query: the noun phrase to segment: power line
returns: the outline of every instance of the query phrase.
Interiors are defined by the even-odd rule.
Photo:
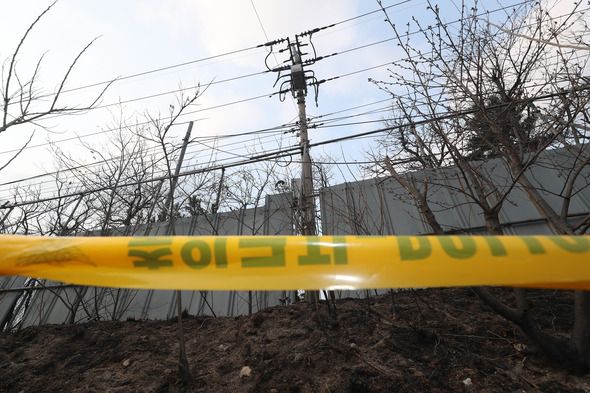
[[[177,93],[194,88],[198,88],[198,86],[193,86],[185,89],[178,89],[161,93],[154,94],[108,104],[98,106],[92,109],[99,109],[123,104]],[[360,46],[322,57],[326,58],[366,48],[370,46],[376,45],[394,40],[395,37]],[[211,82],[210,85],[214,85],[250,77],[264,74],[270,71],[266,70],[261,72],[253,73]],[[330,78],[322,81],[329,81],[337,79],[341,77],[347,76],[377,68],[392,63],[386,63],[379,66],[376,66]],[[244,49],[193,61],[181,64],[188,64],[212,58],[220,57],[225,55],[248,50],[266,45],[269,43]],[[375,13],[383,11],[380,9],[374,11],[341,21],[329,26],[337,25]],[[507,6],[493,10],[487,12],[489,14],[527,3],[526,1]],[[123,78],[124,79],[162,70],[178,66],[176,65],[155,70],[131,75]],[[451,22],[445,23],[445,25],[449,25],[460,22],[465,19],[461,18]],[[421,29],[408,33],[408,35],[413,35],[421,32],[424,33],[424,29]],[[384,8],[387,9],[408,2],[404,1]],[[47,119],[64,116],[67,114],[57,114]],[[34,145],[27,148],[39,147],[44,145]],[[108,82],[102,82],[94,85],[100,85]],[[81,89],[85,87],[68,90],[69,91]],[[18,149],[10,151],[15,153]],[[586,10],[582,10],[578,12],[583,12]]]
[[[270,44],[283,40],[278,39],[271,42],[267,35],[256,8],[252,0],[251,1],[254,9],[265,36],[267,42],[261,44],[206,57],[149,70],[118,77],[104,81],[89,84],[69,89],[62,90],[61,94],[82,90],[95,87],[107,85],[115,81],[118,82],[177,68],[195,64],[244,52],[269,46]],[[376,10],[337,22],[330,26],[334,26],[342,24],[376,13],[381,12],[381,8]],[[131,99],[125,102],[137,101],[146,98],[150,98],[175,92],[175,91],[164,93],[160,93],[140,98]],[[387,9],[398,6],[402,4],[410,2],[412,0],[406,0],[401,2],[385,7]],[[53,92],[36,97],[40,99],[55,96]],[[264,73],[268,71],[227,79],[232,80]],[[116,105],[116,103],[101,106],[103,107],[112,105]],[[10,103],[15,105],[19,103]]]
[[[525,38],[525,39],[561,48],[573,49],[580,50],[590,50],[590,46],[574,45],[566,44],[554,43],[550,41],[539,39],[526,35],[513,32],[503,28],[493,23],[482,18],[477,18],[477,19],[485,22],[495,27],[508,34],[513,35],[520,38]]]
[[[435,121],[441,121],[459,117],[477,112],[478,108],[444,114],[439,114],[427,119],[416,120],[409,123],[392,126],[364,132],[314,143],[310,143],[308,147],[316,147],[334,143],[338,143],[349,140],[387,132],[404,127],[426,124]],[[196,169],[180,173],[178,177],[183,177],[216,170],[226,169],[255,163],[271,159],[275,160],[277,159],[299,154],[301,150],[301,146],[297,146],[253,156],[247,160],[243,160],[221,165],[215,165],[203,168]],[[72,197],[79,197],[90,194],[112,189],[112,185],[81,191],[55,197],[39,198],[35,200],[19,202],[11,204],[7,201],[0,209],[8,209]],[[590,86],[578,89],[550,94],[528,99],[520,100],[521,103],[529,103],[565,95],[574,90],[580,91],[590,90]],[[122,184],[117,187],[127,187],[136,185],[161,181],[169,180],[174,176],[165,175],[144,180],[130,182]],[[486,107],[486,110],[499,108],[514,104],[513,103],[502,104]]]
[[[188,61],[158,68],[117,77],[105,81],[97,82],[68,89],[62,90],[61,94],[107,85],[114,81],[118,82],[139,77],[170,70],[211,60],[229,56],[256,49],[262,48],[269,45],[271,43],[265,30],[253,1],[251,0],[252,5],[267,41],[268,42],[256,45],[219,54]],[[381,11],[381,8],[373,11],[363,14],[335,23],[334,25],[338,25],[370,15]],[[54,92],[38,96],[39,99],[55,96]],[[406,0],[399,3],[385,7],[388,9],[398,5],[410,2],[412,0]]]
[[[442,114],[438,115],[436,114],[431,118],[413,121],[409,123],[387,127],[376,130],[369,131],[352,135],[312,144],[311,146],[318,146],[357,138],[372,135],[379,133],[388,132],[398,128],[407,127],[431,123],[431,122],[451,119],[475,113],[480,109],[470,109],[448,114]],[[549,94],[533,98],[519,100],[520,103],[530,103],[551,98],[562,96],[568,93],[568,91],[564,92]],[[502,104],[486,107],[485,110],[496,109],[515,104],[515,102],[509,102],[511,103]],[[581,89],[571,89],[574,90],[590,90],[590,87],[586,87]]]
[[[210,140],[220,140],[235,137],[260,134],[261,133],[269,132],[273,134],[284,133],[290,126],[287,124],[268,129],[251,131],[232,135],[213,136],[198,138],[203,141]],[[247,155],[232,153],[234,151],[243,149],[244,144],[253,142],[254,139],[244,141],[238,141],[230,144],[226,144],[220,147],[208,147],[223,153],[237,157],[244,157]],[[318,129],[323,128],[350,126],[380,122],[384,119],[344,123],[345,124],[327,125],[324,123],[331,121],[340,121],[347,118],[357,117],[359,114],[352,115],[335,119],[327,120],[320,124],[313,127]],[[52,175],[57,173],[57,172],[50,173],[38,175],[27,178],[0,184],[0,186],[14,184],[20,182]],[[105,160],[100,162],[92,163],[86,165],[73,168],[74,170],[87,169],[94,166],[103,165],[107,163]],[[230,157],[215,161],[219,164],[230,160]],[[232,152],[226,149],[232,145],[238,145]],[[29,186],[39,186],[44,183],[52,183],[49,181],[34,184]],[[386,107],[385,108],[373,111],[371,111],[377,113],[381,111],[390,109]],[[119,158],[115,157],[107,161],[113,161]],[[263,140],[258,137],[258,142],[263,143]],[[398,118],[397,121],[401,121],[405,118]],[[65,173],[67,169],[58,172]],[[388,100],[381,100],[376,103],[382,102]],[[151,148],[151,150],[156,150],[156,148]],[[354,106],[352,109],[358,108]],[[367,104],[360,107],[368,105]],[[338,112],[346,111],[344,110]]]
[[[208,141],[217,141],[237,137],[259,135],[263,133],[268,133],[275,134],[288,132],[292,126],[287,123],[280,126],[227,135],[205,136],[199,138],[195,138],[195,142],[204,144]],[[329,125],[325,123],[340,121],[351,118],[357,117],[361,115],[378,113],[391,110],[391,106],[388,106],[371,111],[362,113],[358,113],[334,119],[327,119],[322,122],[311,127],[317,129],[327,128],[351,126],[381,122],[383,122],[383,119],[370,120]],[[213,149],[223,153],[231,155],[235,157],[245,157],[245,154],[241,154],[233,153],[233,151],[241,150],[245,144],[253,142],[254,138],[253,140],[239,141],[217,147],[206,146],[210,149]],[[0,184],[0,186],[4,186],[53,175],[59,172],[63,173],[69,170],[65,170],[37,175]],[[331,115],[338,113],[384,102],[392,100],[389,98],[375,102],[342,110],[322,115],[313,117],[313,119],[323,119]],[[106,162],[101,161],[96,163],[91,163],[86,166],[89,167],[106,164]],[[232,151],[226,150],[230,145],[237,145],[238,147]],[[446,101],[437,100],[441,105]],[[72,168],[75,169],[80,169],[84,166]],[[404,120],[402,117],[396,120],[399,121]],[[114,157],[112,160],[118,159],[118,157]],[[453,100],[448,98],[447,102]]]
[[[93,109],[100,109],[144,100],[163,96],[168,95],[181,93],[190,90],[195,89],[199,89],[201,85],[198,85],[185,88],[181,88],[173,90],[135,98],[121,101],[114,103],[107,104],[94,107]],[[268,71],[263,71],[225,79],[217,81],[213,81],[207,84],[207,87],[238,80],[260,75],[270,72]],[[57,115],[53,117],[58,117],[62,115]]]
[[[270,41],[267,34],[263,24],[260,17],[253,0],[250,0],[251,4],[253,8],[258,21],[260,25],[264,35],[268,43]]]
[[[266,97],[270,97],[279,93],[275,92],[275,93],[266,94],[221,104],[214,106],[194,111],[185,112],[180,116],[185,116],[233,105],[241,103],[255,100]],[[405,59],[402,59],[397,61],[384,63],[376,66],[369,67],[339,75],[318,81],[317,83],[320,84],[328,82],[365,72],[380,68],[385,66],[394,64]],[[97,135],[117,130],[112,128],[80,136],[72,137],[50,142],[32,145],[26,147],[21,150],[27,150],[35,148],[47,146],[53,143],[59,143]],[[119,104],[131,102],[145,98],[149,98],[169,94],[172,92],[163,93],[121,102]],[[227,79],[217,83],[221,83],[225,81],[233,80],[254,75],[260,75],[269,72],[267,71],[257,73],[249,74],[245,76]],[[21,149],[21,148],[0,152],[0,155],[19,152]],[[137,123],[136,125],[145,125],[149,124],[149,121]],[[118,104],[109,104],[99,107],[101,108],[113,106]],[[176,125],[180,125],[187,124],[189,121],[176,123]],[[193,121],[205,120],[203,119],[197,119]],[[179,92],[183,90],[176,90],[175,92]],[[63,114],[54,116],[64,116]],[[554,55],[553,57],[558,57],[558,55]]]
[[[261,129],[228,135],[209,136],[197,137],[192,140],[195,143],[204,145],[209,149],[221,151],[222,149],[206,145],[205,143],[209,141],[215,141],[246,136],[269,134],[268,137],[272,137],[275,134],[279,135],[283,134],[292,128],[295,125],[287,123],[279,126],[269,128]],[[111,161],[116,161],[120,159],[119,155],[106,160],[102,160],[83,165],[79,165],[72,167],[19,179],[3,183],[0,183],[0,187],[37,179],[44,177],[67,173],[71,171],[85,169],[106,164]],[[253,141],[255,139],[250,139],[245,141],[240,141],[224,145],[224,149],[232,145],[238,145],[238,148],[243,148],[245,143]],[[159,150],[158,146],[147,148],[146,152]],[[246,157],[246,155],[240,155],[229,152],[224,152],[228,154],[239,157]],[[29,186],[36,186],[48,182],[41,182],[39,183],[29,184]],[[145,155],[145,152],[140,153]]]
[[[366,71],[367,70],[377,68],[385,65],[380,65],[382,66],[377,66],[366,69],[361,70],[352,72],[347,74],[340,75],[332,78],[327,79],[329,80],[333,80],[342,77]],[[355,123],[349,123],[341,125],[341,126],[348,125],[362,124],[359,122]],[[268,71],[265,71],[261,73],[249,74],[252,75],[256,75],[261,74],[266,72]],[[234,103],[227,103],[229,104],[224,104],[217,107],[233,104]],[[190,112],[186,114],[188,114],[195,113],[200,111],[196,111],[194,112]],[[371,122],[377,122],[375,121],[367,121],[369,122],[364,122],[365,124]],[[211,109],[213,108],[206,108],[202,110],[206,110]],[[69,140],[73,139],[77,139],[77,137],[75,138],[69,138]],[[333,119],[332,121],[337,121],[337,119]],[[256,97],[254,98],[259,98],[263,96],[258,96],[260,97]],[[241,155],[237,155],[236,153],[236,156],[243,156]],[[93,133],[95,134],[99,134],[100,132],[99,133]],[[234,79],[238,79],[236,78],[231,78]],[[185,124],[183,123],[178,123],[181,124]],[[327,127],[331,127],[329,126],[324,126]],[[101,132],[105,132],[106,131],[101,131]],[[387,63],[385,64],[389,64],[391,63]],[[165,94],[167,93],[163,93],[161,94]],[[243,101],[239,101],[237,102],[241,102]],[[322,126],[318,126],[318,128],[320,127]],[[232,154],[234,153],[230,153],[228,154]],[[382,42],[384,41],[379,41]],[[33,147],[32,145],[31,148]]]
[[[190,89],[196,88],[199,86],[193,86],[185,89],[179,89],[131,99],[115,103],[107,104],[99,106],[93,109],[105,108],[125,103],[133,102],[165,95],[178,93]],[[352,52],[376,45],[392,41],[398,39],[395,37],[390,38],[363,45],[338,52],[318,58],[324,59],[343,54]],[[214,81],[209,84],[214,85],[227,82],[264,74],[269,72],[269,70],[230,78],[219,81]],[[326,79],[325,81],[329,81],[337,79],[341,77],[352,75],[381,67],[393,63],[389,62],[378,66],[371,67],[339,76]],[[528,1],[521,2],[488,11],[479,15],[487,15],[505,10],[517,6],[523,5],[528,3]],[[375,13],[383,11],[381,9],[370,12],[330,25],[331,27]],[[442,24],[442,25],[447,26],[455,24],[465,20],[465,18],[460,18],[456,20]],[[407,34],[409,36],[425,32],[425,29],[419,29]],[[408,0],[385,7],[387,9],[409,2]],[[54,117],[63,116],[63,114],[59,114]],[[587,11],[585,10],[579,10],[580,13]],[[396,62],[404,61],[406,59],[401,59]],[[264,31],[264,29],[259,18],[260,23]],[[257,17],[259,17],[255,7]],[[265,31],[265,37],[268,39]]]
[[[233,101],[189,112],[185,112],[180,116],[185,116],[192,115],[210,110],[216,109],[229,106],[265,98],[269,98],[280,93],[275,92]],[[28,146],[21,150],[27,150],[38,147],[47,146],[53,143],[59,143],[87,137],[88,136],[93,136],[110,132],[115,131],[119,128],[112,128],[103,130],[92,133],[50,142]],[[4,154],[13,153],[20,151],[20,148],[7,151],[0,152],[0,155]],[[135,126],[147,125],[151,123],[149,120],[142,122],[134,123]],[[175,123],[175,127],[189,122]]]
[[[168,66],[115,78],[115,81],[120,81],[172,69],[209,60],[239,53],[266,46],[272,42],[268,42],[263,44],[198,59]],[[180,92],[184,89],[175,90],[134,98],[120,102],[102,105],[94,108],[97,109],[118,105],[122,103],[136,102],[142,100]],[[336,53],[329,56],[347,53],[393,40],[396,38],[389,38],[353,48]],[[328,27],[332,27],[373,14],[378,13],[383,11],[383,9],[376,9],[376,10],[337,22]],[[114,82],[110,80],[78,87],[62,91],[62,93],[66,93],[108,84]],[[240,79],[263,74],[269,71],[265,71],[234,77],[211,83],[212,85]],[[524,1],[486,12],[487,15],[514,7],[529,3]],[[410,0],[406,0],[383,8],[386,10],[410,2]],[[267,40],[267,36],[253,1],[251,1]],[[445,23],[445,25],[449,25],[457,23],[465,19],[461,18],[451,22]],[[39,96],[39,98],[51,97],[56,94],[51,93]],[[413,35],[424,31],[420,29],[407,35]],[[58,114],[52,117],[62,116],[65,114]],[[186,89],[196,88],[198,86],[194,86]],[[478,16],[485,15],[483,13]],[[275,40],[274,42],[281,40]]]
[[[64,90],[63,89],[62,94],[100,86],[106,85],[115,81],[119,82],[125,80],[169,70],[211,60],[228,56],[264,47],[267,44],[258,44],[260,45],[253,46],[206,57],[201,58],[185,62],[141,72],[118,77],[106,81],[98,82],[73,88]],[[50,93],[45,95],[41,95],[37,98],[44,98],[51,97],[56,94]]]

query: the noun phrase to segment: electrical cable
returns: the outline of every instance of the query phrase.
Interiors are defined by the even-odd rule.
[[[342,126],[349,126],[353,125],[366,124],[372,122],[379,122],[383,120],[381,119],[379,120],[347,123],[338,125],[326,125],[326,121],[320,125],[314,128],[324,128]],[[13,184],[27,179],[21,179],[19,180],[6,183],[0,185]],[[34,176],[30,178],[35,178],[50,175],[48,174],[44,174],[40,175]],[[253,131],[255,132],[250,132],[239,134],[235,135],[243,135],[247,134],[256,133],[260,131]],[[233,144],[239,144],[241,149],[243,146],[244,142],[236,142]],[[214,139],[220,139],[226,136],[222,136],[220,137],[208,137]],[[243,154],[235,154],[233,155],[237,157],[243,157]],[[358,114],[354,115],[348,116],[348,118],[358,116]],[[88,166],[92,166],[96,163],[92,163]],[[225,153],[234,154],[227,152],[229,151],[224,151]],[[98,165],[102,164],[99,161]],[[403,120],[402,118],[397,120]],[[42,182],[43,184],[48,182]],[[387,107],[383,109],[388,109]]]
[[[213,141],[236,137],[257,135],[269,133],[271,137],[275,134],[279,135],[284,133],[284,130],[292,127],[295,125],[287,123],[279,126],[240,133],[231,135],[211,136],[198,137],[193,139],[194,142],[201,143],[209,141]],[[91,163],[85,165],[81,165],[56,171],[45,173],[24,178],[3,183],[0,183],[0,187],[5,186],[49,176],[66,173],[73,170],[87,169],[96,166],[105,164],[109,161],[115,161],[121,158],[120,156],[116,156],[109,159]],[[226,146],[237,145],[243,149],[244,144],[247,142],[241,141],[225,145]],[[29,186],[33,186],[50,182],[48,181],[39,183],[29,184]],[[155,151],[160,148],[156,146],[146,149]],[[220,149],[208,146],[209,149],[213,149],[220,150]],[[237,156],[244,156],[231,153],[227,153]],[[186,152],[190,154],[189,150]]]
[[[347,74],[344,74],[340,76],[334,78],[330,78],[333,79],[345,76],[350,75],[361,72],[365,71],[367,69],[363,70],[362,70]],[[354,125],[355,123],[348,123],[347,125]],[[371,68],[373,68],[380,67],[378,66],[374,67]],[[357,124],[359,124],[360,123],[356,123]],[[251,74],[254,75],[256,74]],[[72,138],[75,139],[77,138]],[[388,62],[387,64],[389,64]],[[205,110],[207,110],[206,108]]]
[[[273,160],[290,156],[297,154],[301,151],[301,145],[289,148],[283,149],[254,156],[248,160],[244,160],[222,165],[216,165],[183,172],[176,176],[165,175],[145,180],[129,182],[124,184],[118,185],[118,187],[126,187],[166,180],[170,180],[173,177],[183,177],[205,172],[226,169],[267,160],[272,158]],[[364,132],[314,143],[310,143],[309,147],[316,147],[334,143],[338,143],[349,140],[381,133],[389,132],[395,129],[429,123],[435,121],[441,121],[459,117],[477,112],[477,109],[472,109],[446,114],[440,114],[436,117],[413,121],[410,123],[383,128]],[[0,206],[0,209],[8,209],[25,206],[37,203],[42,203],[68,197],[79,197],[85,195],[112,189],[112,186],[105,186],[89,190],[85,190],[57,197],[40,198],[35,200],[13,203],[7,202]],[[529,103],[565,95],[571,91],[549,94],[529,99],[521,100],[522,103]],[[486,107],[486,109],[495,109],[513,104],[514,103],[508,103]],[[575,90],[590,90],[590,86]]]
[[[106,81],[98,82],[63,90],[62,94],[81,90],[106,85],[114,81],[118,82],[143,76],[195,64],[219,58],[225,57],[252,50],[261,48],[267,46],[270,42],[258,15],[255,7],[254,7],[256,14],[259,19],[262,28],[267,42],[253,46],[248,47],[210,56],[162,67],[154,69],[117,77]],[[381,8],[352,18],[351,18],[338,22],[335,25],[341,24],[381,11]],[[406,0],[399,3],[386,7],[386,9],[405,3],[412,1],[410,0]],[[41,95],[37,98],[45,98],[54,96],[54,93],[43,95]]]
[[[280,93],[274,92],[268,94],[260,95],[217,105],[188,112],[184,112],[181,116],[193,115],[198,113],[242,103],[257,100],[263,98],[269,98]],[[65,141],[69,141],[81,138],[85,138],[87,136],[93,136],[117,130],[117,128],[112,128],[99,131],[90,134],[80,135],[60,140],[33,145],[26,147],[22,150],[26,150],[39,147],[47,146],[53,143],[60,143]],[[152,122],[148,120],[147,121],[135,123],[134,126],[148,125]],[[8,151],[0,152],[0,155],[4,154],[17,152],[22,149],[14,149]],[[176,126],[187,123],[177,123],[172,126]]]
[[[185,89],[177,90],[141,97],[115,103],[102,105],[96,108],[104,108],[122,104],[160,96],[170,94],[177,93]],[[322,80],[321,83],[364,72],[384,66],[393,63],[384,63],[383,65],[371,67]],[[219,81],[214,81],[210,84],[217,84],[267,73],[268,70],[260,72],[248,74]],[[261,45],[244,49],[193,61],[181,64],[183,65],[223,56],[260,47]],[[339,52],[337,54],[347,53],[353,51],[395,39],[395,38],[384,40]],[[519,3],[489,11],[491,13],[498,12],[514,6],[521,5],[528,2],[524,1]],[[382,11],[381,9],[336,23],[336,25],[374,13]],[[205,108],[200,111],[218,108],[243,102],[242,100],[233,102],[209,108]],[[112,131],[112,129],[108,129],[81,136],[82,137],[93,136]],[[50,143],[43,143],[27,146],[24,150],[47,146]],[[80,136],[55,141],[52,143],[57,143],[78,139]],[[17,152],[21,149],[14,149],[8,151],[0,152],[0,155]],[[134,74],[126,77],[124,79],[142,75],[152,71]],[[154,70],[153,72],[157,72],[163,70],[176,67],[176,65]],[[421,29],[410,33],[412,35],[425,31]],[[406,2],[401,2],[385,8],[389,8]],[[456,23],[464,19],[460,19],[455,21],[446,24]],[[68,91],[81,89],[86,87],[82,87],[69,90]],[[258,96],[250,99],[258,99],[264,96]],[[185,113],[188,115],[198,112],[198,111]],[[63,116],[65,114],[58,114],[52,117]],[[102,82],[90,86],[99,85],[107,82]],[[587,9],[578,11],[581,13],[586,12]],[[138,125],[148,124],[145,122]],[[195,86],[187,89],[195,88]]]
[[[87,85],[73,88],[61,91],[61,94],[109,84],[115,81],[121,81],[147,75],[209,60],[227,56],[263,47],[269,45],[269,41],[260,19],[259,20],[268,43],[261,44],[254,46],[190,61],[176,64],[155,69],[119,77],[112,80],[94,83]],[[329,26],[335,26],[376,13],[382,12],[382,9],[378,9],[350,18],[335,23]],[[133,102],[156,97],[168,94],[176,93],[180,90],[168,91],[170,92],[160,93],[131,99],[121,102],[124,103]],[[221,83],[266,73],[266,71],[226,79],[212,84]],[[340,53],[345,53],[392,40],[393,39],[384,40],[343,51]],[[493,10],[486,14],[492,13],[496,12],[527,3],[527,1],[518,3]],[[405,0],[386,7],[385,10],[407,3],[412,0]],[[96,107],[96,109],[117,105],[120,103],[112,103]],[[40,99],[54,96],[56,94],[51,93],[37,97]],[[453,24],[463,20],[460,19],[447,24]],[[257,11],[253,3],[252,4],[258,18],[259,18]],[[415,34],[420,31],[417,31],[410,34]],[[62,114],[55,116],[64,116]]]
[[[332,121],[340,121],[344,119],[360,116],[362,114],[356,114],[343,117],[336,119],[326,120],[320,125],[309,127],[319,129],[324,128],[350,126],[378,122],[382,122],[384,119],[373,120],[332,125],[328,125],[325,123]],[[206,137],[198,138],[203,141],[210,140],[218,141],[222,139],[240,136],[264,133],[268,131],[272,132],[276,130],[280,130],[290,126],[288,124],[264,130],[257,130],[238,134]],[[244,154],[238,154],[225,150],[229,145],[238,145],[241,149],[246,142],[240,141],[230,144],[224,145],[223,149],[219,148],[213,148],[219,151],[238,157],[244,157]],[[27,178],[0,184],[2,186],[13,184],[24,181],[51,175],[56,173],[54,172],[45,174],[37,175]],[[341,112],[375,104],[376,103],[370,103],[364,105],[337,111]],[[390,106],[374,111],[374,112],[390,110]],[[315,117],[316,118],[323,118],[337,112],[332,113]],[[104,163],[102,162],[88,164],[88,166],[100,165]],[[388,101],[391,99],[386,99],[375,102],[378,103]],[[401,117],[398,121],[404,120]],[[74,169],[80,169],[78,166]]]
[[[190,90],[195,89],[199,89],[201,85],[198,85],[185,88],[181,88],[161,93],[154,94],[131,99],[120,101],[116,103],[105,104],[94,107],[92,110],[97,109],[101,109],[120,105],[144,100],[163,96],[168,95],[181,93]],[[248,74],[217,81],[213,81],[207,84],[207,87],[242,79],[265,74],[269,72],[268,70],[260,72],[252,73]]]
[[[62,94],[105,85],[106,85],[115,81],[119,82],[125,80],[173,69],[206,61],[236,54],[264,47],[267,44],[260,44],[258,45],[249,47],[223,53],[193,60],[185,62],[141,72],[118,77],[107,81],[98,82],[73,88],[64,90],[63,89]],[[39,96],[39,98],[53,97],[53,92],[48,94]]]

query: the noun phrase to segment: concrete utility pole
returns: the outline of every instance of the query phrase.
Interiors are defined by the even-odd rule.
[[[282,80],[278,96],[291,92],[297,101],[299,116],[299,132],[301,152],[302,169],[300,190],[293,189],[294,194],[299,190],[298,207],[299,215],[296,227],[298,234],[305,236],[317,236],[313,190],[312,164],[309,151],[308,127],[306,111],[307,79],[313,80],[309,85],[314,85],[317,103],[317,86],[323,82],[318,82],[312,72],[308,72],[307,76],[302,66],[313,64],[322,57],[315,57],[309,60],[302,61],[301,47],[306,45],[299,42],[299,37],[308,36],[310,41],[313,34],[327,27],[319,29],[314,29],[295,36],[294,42],[288,39],[282,39],[264,44],[271,47],[268,57],[272,52],[272,46],[288,41],[288,48],[279,50],[280,53],[289,50],[291,66],[285,65],[272,68],[265,62],[269,71],[278,72],[277,83]],[[318,301],[319,291],[306,291],[307,299],[310,303]],[[280,75],[286,70],[290,74]],[[293,293],[293,299],[297,299],[297,294]]]
[[[299,124],[300,140],[302,163],[302,188],[299,200],[301,213],[300,222],[300,231],[302,236],[317,236],[315,221],[315,207],[313,195],[313,187],[312,166],[309,151],[309,145],[305,99],[307,92],[307,86],[301,58],[300,46],[297,35],[294,43],[290,43],[289,47],[291,54],[292,65],[290,69],[291,73],[291,87],[297,100],[299,115]],[[319,297],[319,291],[306,290],[307,302],[317,304]]]
[[[182,292],[178,289],[176,292],[177,310],[178,329],[179,349],[179,373],[184,384],[188,386],[193,382],[193,378],[190,372],[190,368],[187,359],[186,352],[182,314]],[[168,218],[169,222],[167,232],[168,235],[176,235],[174,223],[174,193],[178,180],[185,154],[190,138],[194,122],[190,121],[183,143],[175,171],[174,175],[171,180],[170,191],[166,202],[166,206],[168,209]]]
[[[303,236],[313,236],[317,235],[315,223],[315,206],[313,196],[313,189],[312,166],[309,151],[309,143],[307,127],[306,107],[305,98],[307,93],[306,80],[304,74],[299,44],[296,36],[296,43],[290,43],[291,59],[292,59],[291,74],[291,78],[292,88],[295,93],[297,101],[299,113],[299,121],[300,143],[302,153],[302,187],[300,201],[300,205],[302,214],[300,231]]]
[[[172,224],[173,212],[174,207],[173,204],[173,197],[176,186],[182,165],[187,146],[189,142],[193,126],[193,121],[190,121],[188,127],[183,143],[173,178],[171,180],[170,191],[165,204],[165,209],[168,209],[167,213],[171,224],[168,230],[169,233],[171,229],[173,230]],[[176,233],[172,233],[173,236]]]

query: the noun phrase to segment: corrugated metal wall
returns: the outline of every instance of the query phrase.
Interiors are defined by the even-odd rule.
[[[0,327],[7,329],[42,324],[83,322],[91,320],[162,319],[176,317],[177,310],[176,301],[177,291],[167,290],[138,290],[64,285],[55,282],[32,280],[19,277],[0,277]],[[174,234],[179,235],[228,235],[294,235],[291,207],[291,194],[267,195],[264,207],[244,209],[207,216],[177,219],[174,223]],[[250,306],[253,312],[286,302],[289,295],[292,299],[294,294],[281,291],[181,291],[183,309],[192,315],[205,315],[228,316],[248,314]],[[167,222],[149,224],[113,232],[112,235],[129,235],[152,236],[173,234]]]
[[[12,326],[19,322],[24,326],[36,324],[77,322],[95,319],[116,319],[139,318],[160,319],[176,316],[176,291],[155,291],[59,286],[48,289],[18,289],[24,286],[55,285],[57,283],[41,283],[17,277],[3,277],[0,282],[0,326]],[[393,178],[377,178],[337,185],[320,190],[320,210],[322,235],[422,235],[432,233],[411,195]],[[264,207],[177,220],[174,231],[176,235],[294,235],[290,194],[268,196]],[[486,229],[481,208],[467,197],[465,192],[469,187],[457,167],[408,173],[403,176],[420,190],[428,185],[428,199],[437,219],[448,234],[486,234]],[[506,235],[553,235],[550,227],[520,186],[512,187],[514,179],[498,159],[478,164],[483,180],[491,178],[500,192],[511,189],[500,213],[500,219]],[[193,315],[230,315],[247,314],[250,302],[254,312],[266,307],[284,303],[287,297],[294,301],[294,293],[277,292],[213,291],[182,291],[183,308]],[[569,178],[576,157],[564,150],[545,152],[527,172],[528,177],[554,209],[560,210],[565,181]],[[590,214],[590,167],[583,167],[570,203],[570,220]],[[133,228],[127,228],[123,234],[152,235],[168,235],[168,223],[154,223]],[[366,297],[385,291],[339,291],[338,297]]]
[[[421,213],[414,198],[394,179],[390,177],[346,183],[320,190],[322,234],[353,235],[425,235],[433,232]],[[438,221],[448,234],[486,234],[486,228],[482,209],[465,195],[471,185],[466,183],[458,168],[445,168],[408,173],[404,175],[406,181],[422,191],[427,183],[428,201]],[[547,223],[520,185],[513,187],[514,179],[498,159],[478,164],[478,170],[482,173],[481,180],[492,179],[496,188],[502,193],[506,191],[508,195],[500,213],[500,219],[506,234],[523,235],[533,234],[544,235],[553,234]],[[527,177],[541,193],[543,197],[557,212],[561,211],[566,181],[573,166],[572,162],[575,158],[564,149],[544,153],[526,173]],[[578,177],[569,208],[569,217],[573,219],[590,214],[590,166],[585,166]],[[492,201],[496,196],[492,194],[487,197]]]
[[[320,190],[320,205],[323,235],[419,235],[434,234],[422,215],[414,198],[394,179],[390,177],[346,183]],[[458,168],[441,169],[420,171],[404,174],[404,179],[422,192],[427,184],[428,202],[442,228],[449,234],[460,234],[484,235],[488,233],[481,208],[466,196],[470,184],[466,183]],[[561,211],[566,182],[574,170],[581,168],[571,200],[568,216],[570,220],[577,220],[590,214],[590,166],[581,167],[575,160],[580,158],[564,149],[544,152],[526,173],[527,177],[556,211]],[[477,164],[483,182],[490,178],[499,191],[509,193],[499,216],[505,235],[554,235],[552,229],[520,186],[512,187],[514,179],[498,159]],[[341,296],[360,296],[363,292],[343,292]]]

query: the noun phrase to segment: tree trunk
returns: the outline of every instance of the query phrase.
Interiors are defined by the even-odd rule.
[[[582,366],[580,370],[575,370],[579,373],[587,372],[590,368],[590,291],[579,291],[574,291],[574,306],[575,320],[572,333],[571,344],[572,349],[576,352],[579,357],[580,366]]]
[[[425,193],[423,194],[399,175],[391,163],[390,158],[386,155],[385,162],[386,166],[391,175],[411,194],[417,203],[420,210],[427,222],[431,227],[433,231],[436,235],[444,235],[444,232],[429,205]]]
[[[589,370],[588,357],[588,353],[579,353],[578,350],[567,345],[567,341],[550,335],[542,331],[537,325],[527,309],[523,311],[512,308],[507,306],[497,298],[490,293],[486,288],[474,287],[473,290],[480,298],[498,314],[514,323],[521,328],[523,332],[537,344],[548,360],[552,363],[554,367],[568,370],[577,374],[583,374]]]
[[[541,195],[534,185],[529,180],[524,173],[521,173],[523,167],[520,162],[511,162],[510,167],[514,176],[518,176],[518,182],[522,185],[524,190],[533,204],[539,209],[541,213],[558,232],[565,235],[574,235],[574,232],[564,219],[562,219]]]
[[[178,330],[179,348],[179,368],[178,368],[181,380],[184,386],[187,387],[191,385],[193,381],[186,355],[186,349],[185,345],[183,323],[182,314],[182,310],[181,291],[177,289],[177,306],[178,322],[179,326]]]

